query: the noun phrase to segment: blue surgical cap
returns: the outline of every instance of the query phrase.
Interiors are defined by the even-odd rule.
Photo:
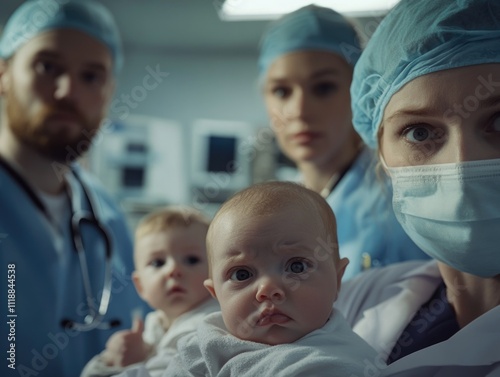
[[[434,72],[455,68],[480,64],[500,63],[500,0],[402,0],[386,17],[378,27],[365,49],[355,68],[351,90],[351,96],[354,126],[365,142],[373,148],[377,147],[377,136],[385,109],[392,96],[407,83],[420,76]]]
[[[259,68],[261,77],[265,74],[275,59],[283,55],[294,51],[313,50],[332,52],[342,57],[350,64],[354,66],[359,57],[361,50],[359,39],[353,26],[343,16],[331,9],[313,5],[309,5],[286,15],[271,24],[262,39],[260,47]]]
[[[113,18],[109,11],[99,3],[89,0],[31,0],[22,4],[13,14],[7,22],[0,41],[0,58],[9,59],[21,47],[32,38],[45,31],[56,29],[70,28],[81,31],[103,43],[109,50],[113,58],[114,64],[114,71],[118,72],[123,64],[123,60],[120,35]]]

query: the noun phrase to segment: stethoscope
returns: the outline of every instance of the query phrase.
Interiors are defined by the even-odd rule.
[[[78,255],[82,276],[84,290],[89,311],[82,322],[77,322],[66,318],[61,321],[61,326],[65,328],[70,328],[79,331],[89,331],[95,329],[109,329],[121,325],[121,321],[117,319],[105,322],[104,318],[108,310],[111,295],[112,275],[112,249],[111,238],[108,231],[98,219],[95,215],[95,207],[93,198],[91,193],[84,183],[75,167],[71,167],[72,174],[65,179],[68,184],[67,192],[71,202],[71,234],[74,247]],[[81,230],[81,226],[86,223],[96,228],[102,236],[105,242],[105,273],[103,287],[98,307],[95,304],[93,299],[89,272]],[[0,157],[0,165],[11,175],[30,198],[34,204],[49,221],[52,221],[49,212],[39,197],[20,174],[7,163],[1,155]],[[89,210],[74,211],[79,207],[76,202],[76,183],[79,184],[89,205]]]

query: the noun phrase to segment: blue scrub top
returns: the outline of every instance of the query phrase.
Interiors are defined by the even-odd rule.
[[[1,263],[0,280],[3,285],[1,291],[2,321],[0,343],[4,355],[1,376],[78,376],[88,360],[104,349],[107,340],[114,331],[131,328],[131,311],[139,306],[145,314],[149,309],[138,296],[131,280],[133,265],[132,242],[124,217],[112,200],[90,176],[76,167],[85,186],[92,192],[98,217],[110,232],[113,249],[111,301],[105,321],[119,321],[120,325],[108,330],[95,329],[84,333],[62,327],[62,321],[66,319],[82,322],[88,311],[78,256],[73,247],[70,232],[69,212],[66,223],[63,253],[57,252],[46,219],[27,194],[4,168],[0,166],[0,255]],[[83,226],[82,231],[93,294],[99,301],[104,279],[105,250],[103,237],[91,226]],[[78,184],[80,208],[72,210],[89,209],[88,203]],[[16,370],[11,369],[8,365],[15,366]]]
[[[413,259],[431,259],[428,255],[419,249],[407,235],[395,217],[392,206],[392,192],[389,179],[382,174],[378,177],[375,168],[376,159],[373,150],[365,148],[326,199],[336,215],[340,256],[349,258],[350,262],[342,280],[348,280],[361,272],[367,267],[376,267]]]

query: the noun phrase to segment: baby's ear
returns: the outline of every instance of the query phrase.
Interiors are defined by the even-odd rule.
[[[142,299],[142,297],[143,289],[139,274],[138,273],[137,271],[133,271],[132,274],[132,280],[138,294]]]
[[[203,284],[204,284],[205,288],[209,291],[213,298],[217,299],[217,297],[214,288],[213,280],[209,278],[205,280]]]
[[[349,259],[347,258],[342,258],[337,265],[337,292],[339,292],[341,287],[342,278],[345,272],[346,268],[349,263]]]

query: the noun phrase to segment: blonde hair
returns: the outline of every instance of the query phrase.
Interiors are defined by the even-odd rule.
[[[210,224],[210,220],[200,212],[192,208],[183,206],[167,206],[151,213],[142,218],[137,227],[135,233],[135,242],[141,238],[152,233],[165,231],[174,228],[186,228],[195,223],[201,224],[208,228]]]
[[[238,215],[243,216],[247,216],[266,215],[273,214],[292,205],[299,205],[306,211],[315,210],[322,219],[323,224],[324,236],[330,236],[332,241],[336,246],[332,256],[336,263],[340,258],[339,254],[335,216],[331,208],[321,195],[296,183],[290,182],[280,182],[274,181],[256,184],[235,194],[223,204],[216,214],[209,228],[207,236],[207,253],[209,261],[209,268],[211,269],[211,254],[212,245],[215,241],[213,233],[218,222],[227,214],[232,211],[237,210]]]

